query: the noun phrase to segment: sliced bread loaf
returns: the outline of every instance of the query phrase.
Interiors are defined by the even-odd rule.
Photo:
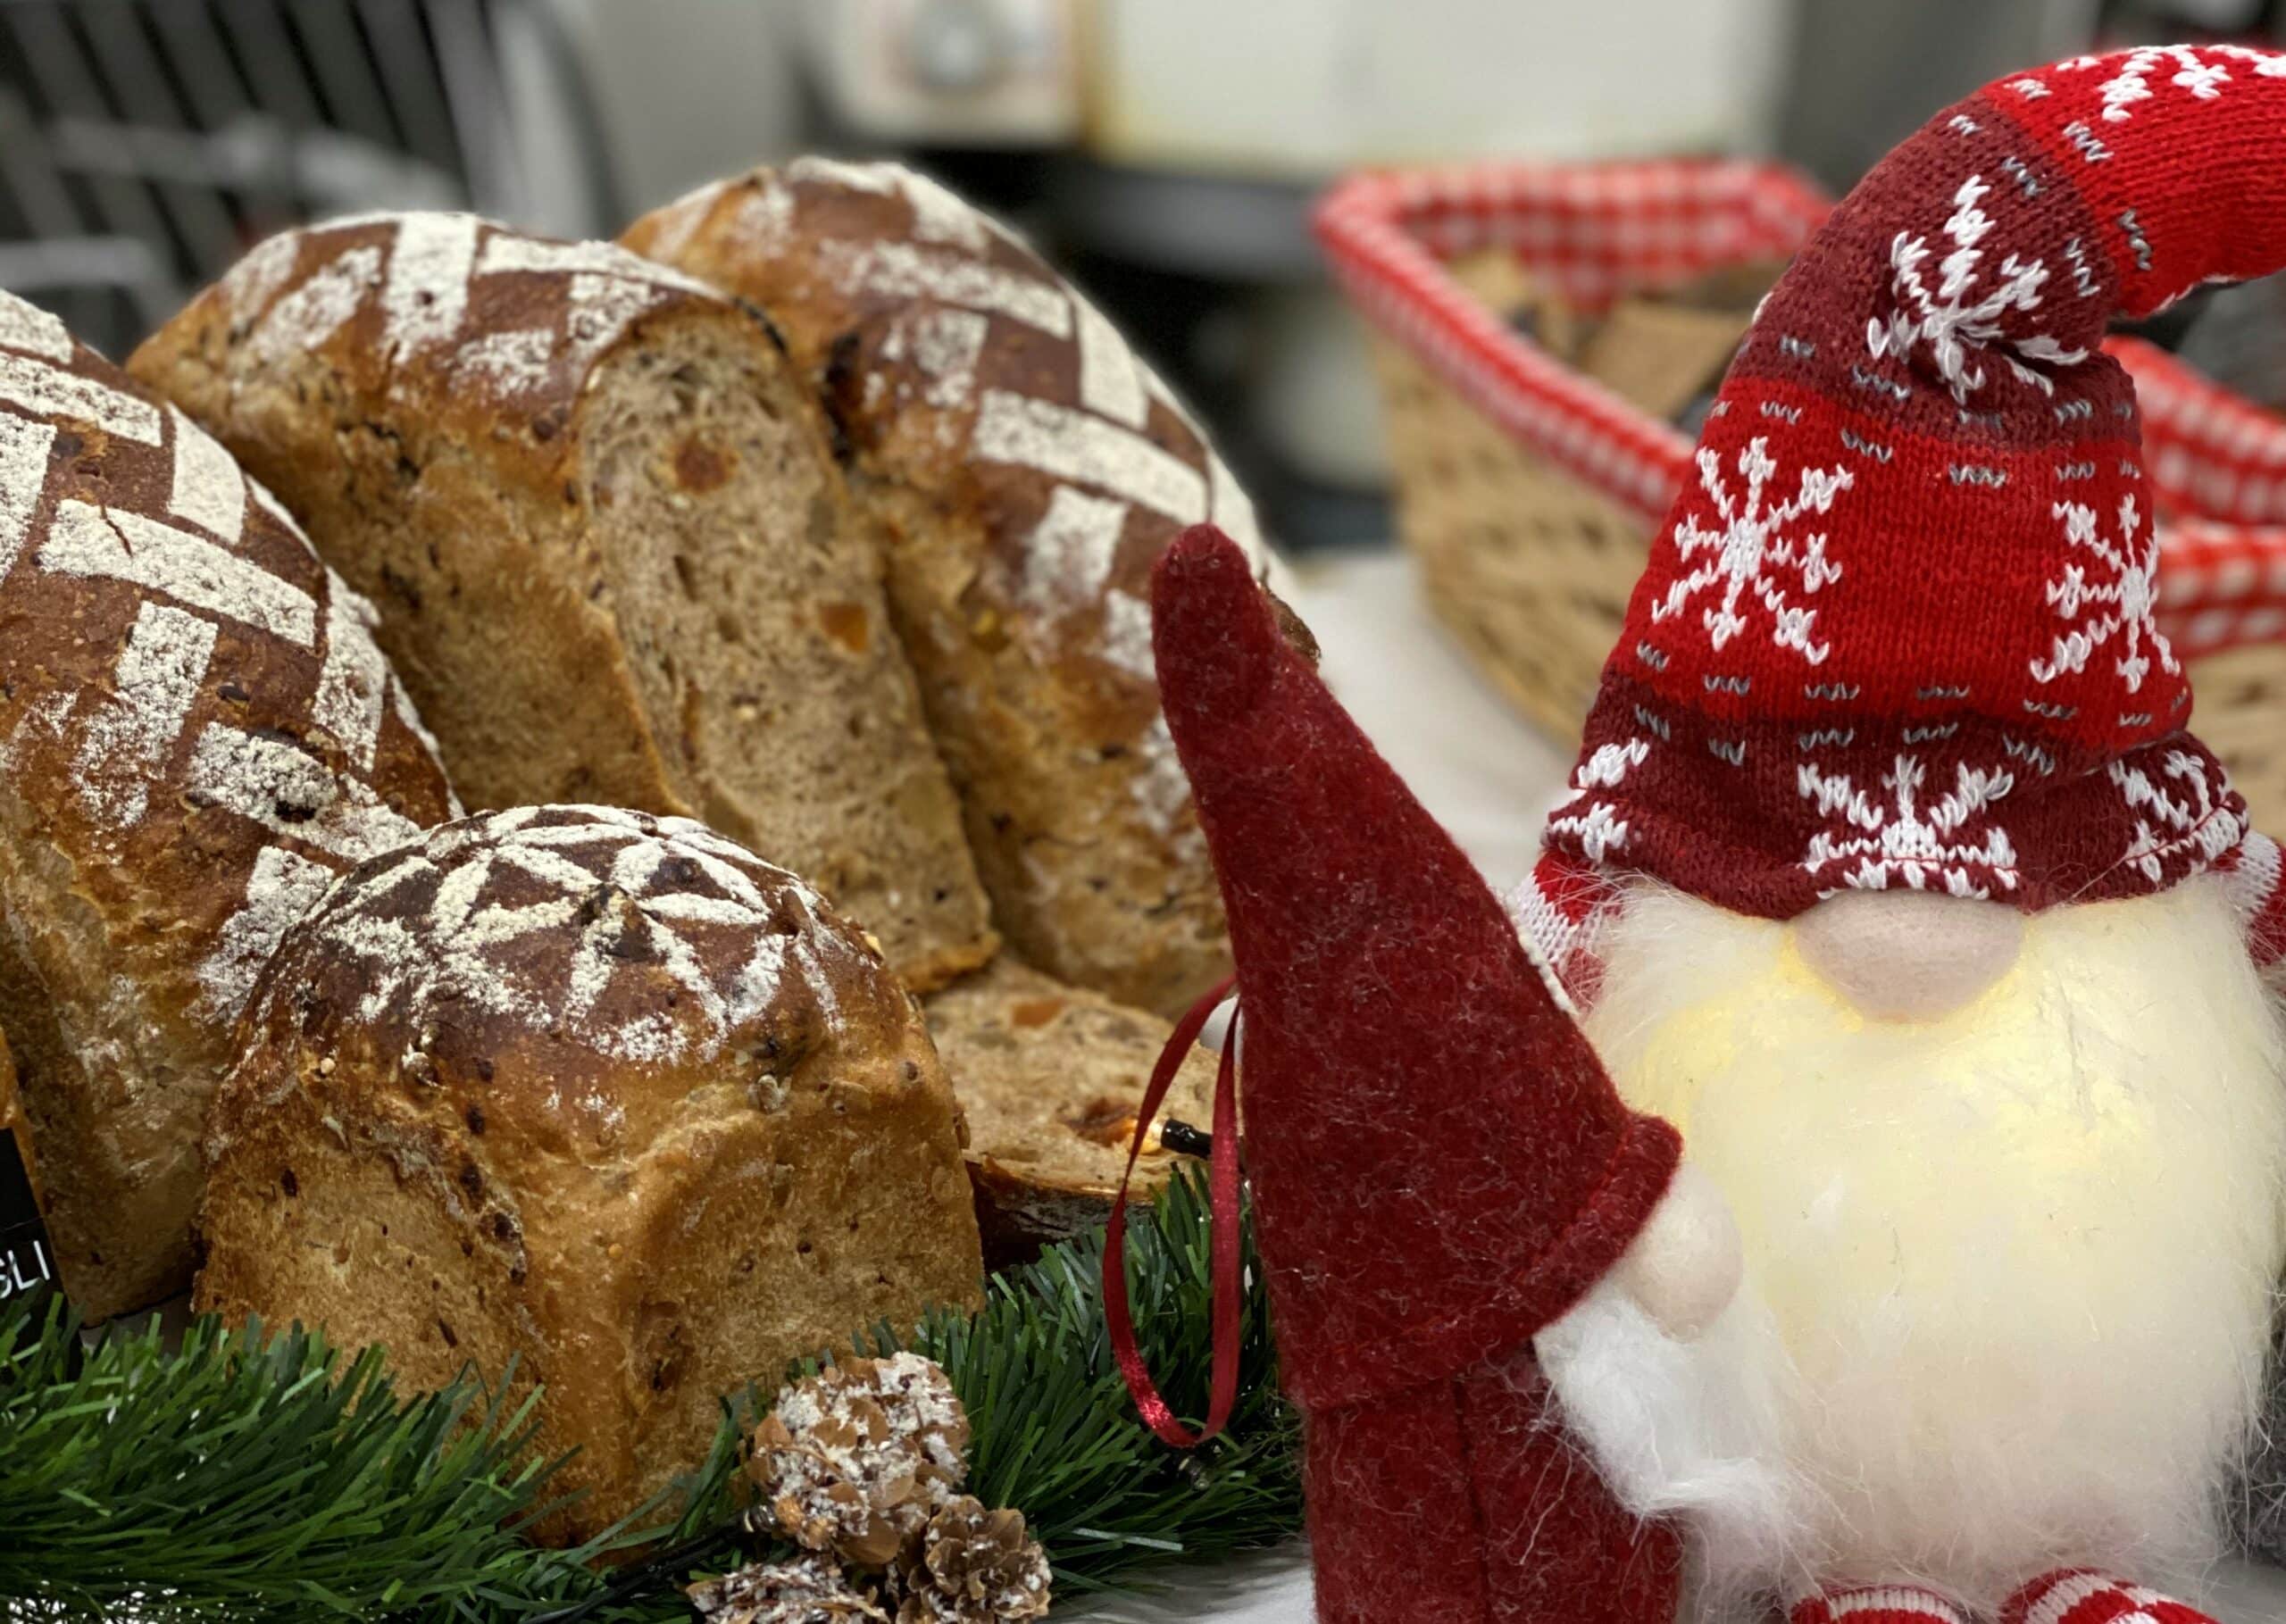
[[[371,608],[326,569],[281,508],[204,432],[144,392],[34,306],[0,294],[0,1020],[12,1041],[45,1214],[67,1290],[92,1317],[105,1317],[179,1292],[191,1276],[190,1219],[201,1180],[196,1139],[248,989],[285,929],[346,868],[455,811],[430,742],[369,632]]]
[[[989,958],[995,940],[953,792],[923,723],[912,671],[888,621],[876,546],[849,516],[820,413],[767,322],[697,283],[610,246],[548,242],[456,214],[414,214],[348,221],[271,239],[146,344],[130,364],[234,449],[305,521],[321,550],[380,604],[382,643],[398,661],[471,805],[588,799],[697,817],[822,885],[847,914],[877,933],[899,972],[925,987]]]
[[[892,601],[938,741],[963,797],[971,841],[1002,932],[1026,960],[1071,982],[1165,1014],[1181,1010],[1228,968],[1220,898],[1157,704],[1145,598],[1150,563],[1183,525],[1209,518],[1251,545],[1256,529],[1247,500],[1194,422],[1105,317],[1006,230],[927,179],[894,166],[807,159],[711,186],[636,223],[622,239],[633,248],[766,307],[822,389],[854,449],[851,488],[888,552]]]

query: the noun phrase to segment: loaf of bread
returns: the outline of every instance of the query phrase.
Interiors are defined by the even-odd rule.
[[[853,451],[850,482],[862,512],[886,539],[892,601],[939,744],[962,795],[972,844],[1002,933],[1032,965],[1129,1004],[1172,1014],[1228,969],[1221,901],[1158,705],[1151,663],[1146,579],[1153,560],[1184,524],[1209,519],[1253,545],[1256,528],[1247,498],[1191,420],[1105,318],[1011,235],[933,182],[899,168],[807,159],[708,187],[638,221],[622,239],[633,248],[763,306],[820,385]]]
[[[421,725],[370,634],[371,609],[329,572],[279,505],[205,433],[145,393],[35,306],[0,295],[0,1021],[12,1041],[51,1236],[68,1292],[98,1319],[161,1299],[188,1285],[200,1123],[229,1055],[229,1031],[254,977],[287,926],[345,869],[456,811]]]
[[[380,605],[381,642],[397,662],[472,807],[592,800],[696,817],[808,877],[880,940],[899,972],[925,987],[989,958],[995,939],[953,793],[924,726],[910,668],[887,619],[877,546],[853,523],[814,398],[764,321],[692,281],[607,245],[546,242],[456,214],[413,214],[342,222],[267,241],[143,346],[130,366],[216,434],[299,515],[322,553]]]
[[[973,1303],[982,1276],[954,1103],[916,1006],[865,938],[800,880],[691,821],[599,808],[550,806],[468,818],[357,870],[288,935],[255,995],[240,1054],[212,1115],[197,1307],[321,1325],[345,1346],[382,1343],[407,1381],[433,1386],[473,1365],[543,1385],[540,1445],[550,1453],[579,1447],[566,1486],[588,1491],[556,1534],[588,1535],[699,1462],[715,1432],[718,1401],[880,1320],[910,1326],[930,1303]]]
[[[1144,1090],[1171,1032],[1165,1020],[1033,971],[1004,954],[991,966],[928,999],[928,1024],[969,1121],[968,1161],[986,1255],[997,1262],[1028,1257],[1047,1244],[1071,1238],[1104,1223],[1122,1178]],[[1170,1120],[1206,1131],[1213,1120],[1214,1056],[1200,1051],[1187,1057],[1138,1163],[1132,1191],[1139,1200],[1155,1196],[1178,1162],[1157,1131]]]

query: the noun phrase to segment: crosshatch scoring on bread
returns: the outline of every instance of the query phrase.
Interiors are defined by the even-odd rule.
[[[77,1301],[97,1319],[159,1299],[188,1282],[197,1128],[254,976],[290,921],[343,870],[457,811],[418,715],[371,637],[372,609],[324,567],[287,512],[207,434],[73,340],[54,315],[0,294],[0,1009],[21,1073],[24,1135],[39,1173],[54,1259]]]
[[[787,981],[799,982],[825,1029],[839,1021],[832,979],[872,954],[825,927],[826,903],[808,884],[695,822],[604,807],[525,807],[453,826],[353,873],[327,897],[304,927],[303,949],[356,971],[358,1020],[390,1020],[418,1034],[471,1019],[496,1018],[630,1062],[688,1062],[717,1055],[729,1035],[772,1005]],[[400,1059],[412,1073],[435,1067],[418,1037]],[[270,998],[295,993],[273,980]]]
[[[717,303],[718,296],[691,279],[605,243],[560,243],[499,230],[473,215],[450,213],[380,214],[340,218],[312,231],[282,233],[247,255],[219,284],[230,320],[258,358],[274,361],[324,344],[378,300],[378,346],[392,365],[423,358],[441,361],[455,384],[506,401],[531,402],[576,390],[597,359],[639,317],[681,295]],[[375,241],[346,237],[371,228],[386,232]],[[305,271],[304,257],[313,246],[320,270]],[[327,256],[325,244],[337,238],[346,246]],[[471,338],[471,320],[488,330]]]
[[[926,988],[984,962],[997,945],[949,779],[925,729],[914,679],[889,624],[876,545],[852,520],[821,409],[767,321],[687,276],[606,243],[555,243],[457,213],[361,216],[288,234],[261,246],[139,350],[132,364],[276,486],[318,543],[380,606],[380,641],[399,664],[471,805],[605,803],[700,819],[804,875],[880,938],[897,971]]]

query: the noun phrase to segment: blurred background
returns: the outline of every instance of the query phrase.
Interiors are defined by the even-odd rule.
[[[1310,203],[1332,179],[1363,166],[1715,153],[1781,159],[1837,192],[1931,110],[2005,69],[2107,43],[2194,37],[2279,41],[2282,0],[0,0],[0,283],[51,307],[115,356],[267,232],[300,220],[371,209],[458,205],[566,236],[613,236],[631,216],[715,175],[805,150],[900,154],[1010,216],[1105,304],[1214,423],[1281,543],[1292,550],[1383,542],[1395,534],[1383,394],[1308,229]],[[2286,380],[2286,323],[2261,287],[2185,312],[2163,337],[2259,401]]]

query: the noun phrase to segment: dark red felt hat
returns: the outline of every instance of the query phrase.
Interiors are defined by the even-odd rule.
[[[1305,1406],[1348,1404],[1457,1373],[1489,1353],[1518,1347],[1582,1295],[1625,1250],[1664,1189],[1681,1153],[1673,1128],[1626,1110],[1584,1038],[1543,981],[1494,895],[1288,641],[1243,553],[1216,529],[1191,529],[1162,556],[1154,583],[1155,643],[1162,698],[1226,898],[1244,1020],[1240,1070],[1259,1237],[1288,1387]]]
[[[1672,1527],[1643,1523],[1619,1505],[1554,1414],[1531,1341],[1620,1258],[1665,1191],[1681,1151],[1673,1128],[1628,1111],[1474,869],[1358,730],[1281,629],[1240,549],[1209,527],[1187,531],[1160,560],[1154,583],[1155,643],[1163,704],[1222,882],[1238,969],[1247,1164],[1283,1378],[1305,1420],[1304,1468],[1320,1619],[1327,1624],[1382,1624],[1399,1618],[1466,1624],[1667,1624],[1675,1609],[1681,1545]]]

